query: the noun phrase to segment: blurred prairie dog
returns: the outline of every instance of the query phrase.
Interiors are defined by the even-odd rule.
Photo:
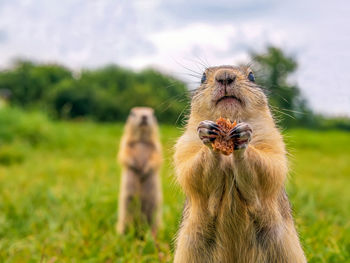
[[[297,263],[306,262],[294,225],[289,203],[285,190],[285,181],[288,169],[285,146],[281,135],[276,127],[268,106],[267,98],[262,91],[255,83],[254,75],[248,67],[219,66],[206,69],[203,75],[200,86],[192,99],[190,116],[185,132],[178,140],[174,157],[177,179],[187,197],[181,226],[177,237],[175,259],[176,263],[203,262],[273,263]],[[238,124],[228,135],[235,143],[235,152],[227,156],[212,150],[211,143],[215,140],[219,128],[214,121],[221,117],[227,118],[232,121],[237,120]]]
[[[152,228],[152,232],[155,234],[161,218],[161,206],[162,196],[159,172],[162,161],[161,145],[159,139],[157,120],[154,115],[153,109],[145,107],[136,107],[131,110],[125,126],[124,133],[121,140],[118,157],[119,161],[122,166],[122,174],[119,201],[119,207],[117,227],[117,232],[121,234],[125,232],[129,226],[136,226],[137,222],[148,223]]]

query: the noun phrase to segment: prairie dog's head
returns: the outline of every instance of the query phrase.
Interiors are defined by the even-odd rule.
[[[253,73],[249,67],[241,66],[237,67],[233,66],[208,67],[203,74],[200,87],[198,89],[192,99],[192,114],[214,120],[220,117],[224,117],[233,120],[245,119],[259,113],[259,111],[264,111],[268,108],[266,96],[256,83]]]
[[[157,121],[152,108],[146,107],[135,107],[131,109],[131,110],[128,117],[126,126],[128,130],[128,132],[135,135],[135,136],[140,135],[144,136],[149,136],[157,130]]]

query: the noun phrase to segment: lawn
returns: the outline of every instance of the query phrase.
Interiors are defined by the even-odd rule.
[[[23,113],[17,110],[1,109],[0,114],[0,262],[171,262],[174,248],[173,240],[179,223],[184,197],[174,180],[174,174],[171,162],[174,142],[181,133],[181,129],[170,126],[160,126],[165,160],[162,170],[162,181],[164,197],[163,212],[163,226],[159,233],[158,239],[155,243],[149,232],[144,240],[135,240],[132,234],[121,237],[115,234],[115,225],[117,218],[117,202],[120,174],[120,168],[116,162],[118,142],[122,132],[122,124],[98,124],[91,122],[54,122],[37,113]],[[291,130],[284,132],[290,154],[291,170],[287,188],[293,208],[297,227],[309,262],[350,262],[350,134],[338,131],[323,131]]]

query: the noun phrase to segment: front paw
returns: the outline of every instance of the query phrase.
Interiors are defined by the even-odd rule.
[[[200,122],[197,128],[198,135],[202,142],[209,147],[211,147],[211,143],[218,137],[221,131],[220,127],[214,122],[212,121],[206,120],[201,122]]]
[[[153,166],[150,164],[146,164],[142,169],[142,173],[145,174],[151,174],[153,171]]]
[[[136,160],[130,159],[128,165],[129,168],[135,172],[139,173],[140,172],[141,172],[143,168],[142,167]]]
[[[251,126],[247,123],[242,122],[242,123],[237,124],[228,134],[226,139],[230,139],[234,141],[234,149],[237,150],[246,149],[252,137],[252,130]]]

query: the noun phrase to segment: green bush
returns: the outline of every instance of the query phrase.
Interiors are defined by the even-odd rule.
[[[81,118],[87,118],[99,121],[121,121],[125,120],[131,108],[137,106],[146,106],[154,108],[161,122],[175,123],[188,102],[187,89],[183,82],[152,69],[148,69],[137,73],[127,69],[112,65],[97,70],[84,70],[73,78],[73,73],[64,67],[57,65],[41,65],[26,61],[17,61],[12,69],[0,72],[0,89],[11,92],[11,103],[27,108],[38,108],[51,112],[55,117],[68,119]]]
[[[0,108],[0,148],[5,144],[20,140],[24,142],[29,144],[34,145],[48,138],[50,126],[50,122],[44,114],[36,112],[24,112],[18,109],[10,107]]]
[[[66,68],[55,64],[42,64],[38,65],[29,61],[19,60],[14,63],[13,68],[0,72],[0,90],[7,90],[11,92],[11,101],[15,104],[21,106],[30,106],[34,104],[40,104],[44,102],[48,93],[56,84],[65,79],[72,79],[72,72]]]
[[[343,130],[350,131],[350,119],[346,117],[327,118],[322,116],[318,116],[318,120],[321,129],[338,129]]]

